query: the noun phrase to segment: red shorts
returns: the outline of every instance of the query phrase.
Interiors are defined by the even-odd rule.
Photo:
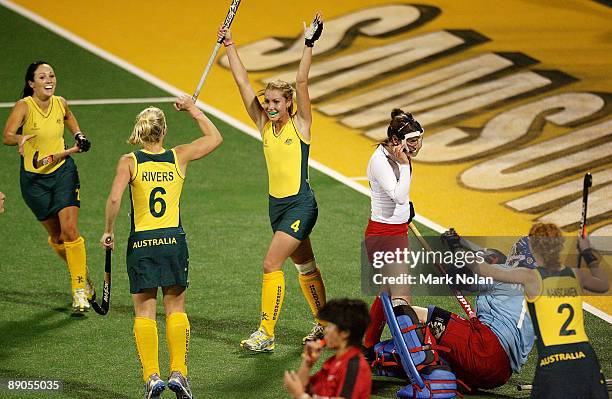
[[[389,224],[377,222],[370,219],[365,232],[365,244],[370,262],[372,262],[374,252],[384,251],[385,252],[394,252],[399,249],[401,251],[408,247],[409,242],[407,233],[408,231],[408,224]]]
[[[479,388],[490,389],[504,385],[509,379],[512,373],[510,363],[507,355],[499,340],[490,328],[475,318],[470,321],[452,313],[443,335],[438,342],[439,345],[449,348],[451,352],[441,352],[442,357],[449,362],[452,369],[458,378],[473,389]]]

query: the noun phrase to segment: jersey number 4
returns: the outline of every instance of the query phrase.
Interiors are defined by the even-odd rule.
[[[301,220],[296,220],[290,227],[292,228],[294,232],[297,232],[299,229],[300,224]]]
[[[166,210],[166,203],[161,196],[162,195],[166,194],[166,190],[162,187],[156,187],[150,192],[149,202],[149,206],[151,215],[157,218],[162,217]],[[159,211],[156,210],[157,204],[159,204]],[[159,192],[160,196],[157,197],[156,196]]]

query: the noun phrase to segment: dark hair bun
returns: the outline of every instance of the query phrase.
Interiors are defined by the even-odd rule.
[[[393,119],[397,116],[404,114],[406,113],[402,110],[398,108],[394,108],[391,112],[391,119]]]

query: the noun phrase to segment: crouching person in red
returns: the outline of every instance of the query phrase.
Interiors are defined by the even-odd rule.
[[[318,318],[325,322],[325,332],[324,341],[308,342],[305,346],[299,371],[285,371],[284,385],[294,399],[323,398],[366,399],[370,397],[371,387],[371,373],[370,368],[361,352],[360,347],[363,335],[369,323],[368,307],[362,300],[340,299],[328,301],[318,313]],[[319,371],[310,377],[311,369],[321,356],[323,345],[336,353],[326,360]]]

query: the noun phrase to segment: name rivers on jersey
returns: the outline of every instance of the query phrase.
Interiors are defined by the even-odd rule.
[[[153,182],[157,182],[174,181],[174,175],[172,171],[142,171],[142,181]]]

